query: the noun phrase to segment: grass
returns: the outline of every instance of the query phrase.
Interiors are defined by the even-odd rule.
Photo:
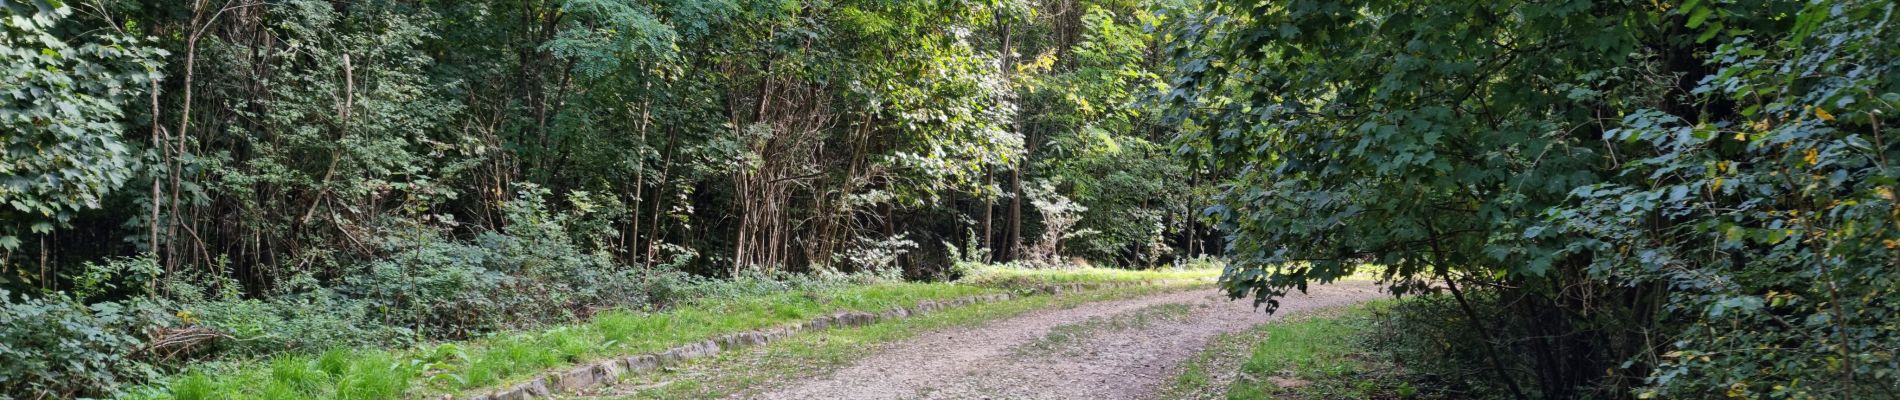
[[[1038,269],[1032,269],[993,265],[966,265],[961,268],[963,275],[959,282],[996,287],[1019,288],[1048,284],[1087,283],[1129,283],[1183,280],[1214,280],[1220,276],[1221,269],[1214,265],[1197,268],[1160,268],[1148,270],[1135,270],[1089,267]]]
[[[333,350],[318,356],[290,355],[273,358],[262,368],[246,369],[240,374],[213,374],[194,372],[172,381],[168,398],[185,399],[214,399],[237,398],[304,399],[323,398],[348,399],[384,399],[401,397],[420,371],[391,352],[383,351],[354,352]]]
[[[1097,269],[1051,270],[1016,270],[986,267],[984,273],[1007,275],[1011,286],[984,279],[944,283],[892,282],[814,291],[794,291],[747,297],[715,297],[684,303],[659,312],[607,311],[586,322],[524,332],[506,333],[470,341],[434,344],[407,349],[335,349],[318,355],[286,354],[260,360],[203,367],[133,392],[128,398],[160,400],[235,399],[388,399],[469,392],[522,381],[554,368],[618,356],[655,352],[727,334],[791,324],[840,311],[878,312],[898,306],[910,307],[920,302],[1007,291],[1016,288],[1053,283],[1161,281],[1199,279],[1215,271],[1183,270],[1126,273]]]
[[[1289,317],[1240,334],[1225,335],[1184,365],[1162,397],[1176,399],[1208,399],[1223,398],[1233,400],[1281,399],[1403,399],[1420,397],[1420,393],[1405,378],[1402,370],[1359,344],[1376,310],[1390,306],[1390,302],[1374,302],[1351,307],[1330,309]]]
[[[873,353],[868,348],[913,337],[919,334],[948,328],[978,325],[985,322],[1009,318],[1036,310],[1073,307],[1085,303],[1133,297],[1169,291],[1207,288],[1204,284],[1179,283],[1165,286],[1140,286],[1097,290],[1065,296],[1028,296],[1000,302],[979,304],[894,322],[827,331],[821,334],[798,336],[750,351],[723,353],[711,360],[660,373],[634,377],[618,386],[621,391],[602,397],[613,399],[725,398],[744,394],[769,381],[791,381],[819,375],[848,365],[859,358]]]
[[[1017,355],[1030,355],[1056,353],[1066,353],[1077,349],[1081,343],[1090,338],[1106,333],[1145,327],[1160,321],[1178,321],[1186,318],[1192,311],[1193,305],[1178,303],[1169,303],[1148,306],[1132,311],[1105,317],[1091,317],[1083,321],[1055,326],[1045,335],[1014,350]]]

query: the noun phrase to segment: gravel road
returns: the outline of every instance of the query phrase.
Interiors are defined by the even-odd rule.
[[[930,333],[883,347],[849,366],[811,380],[764,383],[765,391],[750,398],[767,399],[1144,399],[1154,397],[1181,364],[1220,334],[1248,329],[1286,314],[1371,300],[1384,296],[1369,282],[1346,282],[1314,287],[1309,293],[1288,296],[1275,316],[1254,310],[1250,300],[1230,301],[1212,289],[1175,292],[1125,300],[1088,303],[1073,308],[1044,310],[972,327]],[[1118,316],[1166,304],[1187,304],[1191,310],[1185,318],[1101,329],[1075,336],[1077,324],[1114,319]],[[1026,352],[1021,349],[1061,326],[1072,326],[1064,331],[1076,338],[1071,351]]]

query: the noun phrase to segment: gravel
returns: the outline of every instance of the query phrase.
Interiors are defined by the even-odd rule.
[[[1088,303],[1071,308],[1044,310],[972,327],[930,333],[886,346],[845,368],[810,380],[762,383],[765,391],[751,398],[764,399],[1150,399],[1176,374],[1178,366],[1221,334],[1244,330],[1287,314],[1366,301],[1383,296],[1370,282],[1344,282],[1312,287],[1308,293],[1288,295],[1277,314],[1268,315],[1253,308],[1251,300],[1231,301],[1213,289],[1176,292],[1125,300]],[[1081,345],[1082,351],[1027,355],[1010,349],[1038,340],[1055,327],[1135,311],[1151,305],[1181,303],[1195,305],[1191,315],[1180,322],[1165,321],[1127,329],[1090,335]]]

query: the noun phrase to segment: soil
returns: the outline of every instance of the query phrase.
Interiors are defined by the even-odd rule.
[[[1125,300],[1088,303],[1071,308],[1044,310],[972,327],[929,333],[885,346],[845,368],[808,380],[766,383],[749,398],[772,399],[1152,399],[1177,372],[1177,367],[1221,334],[1245,330],[1278,317],[1309,310],[1350,304],[1383,297],[1370,282],[1344,282],[1314,287],[1306,294],[1293,294],[1281,300],[1281,309],[1271,316],[1254,308],[1250,300],[1231,301],[1213,289],[1176,292]],[[1145,307],[1178,302],[1194,306],[1190,316],[1178,321],[1163,321],[1110,331],[1092,332],[1078,344],[1080,351],[1025,353],[1019,348],[1048,334],[1052,328],[1136,311]]]

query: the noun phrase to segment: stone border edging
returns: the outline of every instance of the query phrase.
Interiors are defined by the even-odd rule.
[[[940,301],[923,301],[912,307],[895,307],[880,313],[841,311],[797,324],[725,335],[712,339],[680,346],[661,352],[617,358],[582,365],[571,370],[551,372],[526,382],[484,394],[474,395],[467,400],[522,400],[549,397],[555,394],[575,394],[586,390],[615,384],[623,375],[645,372],[695,359],[713,356],[723,351],[755,346],[781,340],[801,332],[820,331],[838,327],[856,327],[928,314],[954,307],[1008,300],[1017,297],[1009,292],[985,295],[970,296]],[[1140,281],[1132,283],[1106,283],[1094,284],[1074,283],[1038,286],[1027,290],[1033,293],[1055,295],[1086,290],[1152,285],[1157,282]],[[440,400],[454,400],[455,395],[442,395]]]

